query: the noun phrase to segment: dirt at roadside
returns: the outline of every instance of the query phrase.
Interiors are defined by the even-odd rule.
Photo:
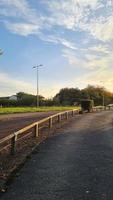
[[[52,111],[48,112],[44,112],[32,113],[28,113],[12,114],[4,115],[0,115],[0,139],[22,128],[23,128],[28,125],[32,123],[40,120],[47,117],[52,115],[56,113],[58,113],[58,111]]]

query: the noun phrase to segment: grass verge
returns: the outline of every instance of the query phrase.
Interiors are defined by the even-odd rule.
[[[39,108],[33,107],[6,107],[0,108],[0,114],[6,114],[21,113],[36,112],[41,112],[56,111],[63,111],[67,110],[76,109],[77,107],[77,109],[80,107],[70,106],[52,106],[50,107],[37,107]]]

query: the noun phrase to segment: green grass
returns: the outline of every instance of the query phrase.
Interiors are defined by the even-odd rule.
[[[60,106],[54,106],[52,107],[38,107],[40,108],[32,107],[10,107],[0,108],[0,115],[3,114],[8,114],[17,113],[21,113],[36,112],[41,112],[56,111],[62,111],[76,109],[79,107],[71,106],[64,106],[66,107]]]

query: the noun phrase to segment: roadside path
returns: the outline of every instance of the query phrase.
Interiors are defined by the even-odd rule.
[[[37,149],[32,155],[31,159],[29,159],[10,185],[7,193],[3,194],[0,200],[113,200],[113,112],[109,111],[104,112],[91,114],[86,114],[81,117],[74,122],[70,123],[69,127],[61,131],[62,134],[56,136],[48,139],[40,145]]]

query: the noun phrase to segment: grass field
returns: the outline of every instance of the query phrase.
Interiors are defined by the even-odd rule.
[[[10,107],[0,108],[0,114],[5,114],[20,113],[35,112],[41,112],[56,111],[62,111],[74,109],[76,109],[79,107],[71,106],[64,106],[66,107],[60,106],[55,106],[51,107],[38,107],[40,108],[32,107]]]

